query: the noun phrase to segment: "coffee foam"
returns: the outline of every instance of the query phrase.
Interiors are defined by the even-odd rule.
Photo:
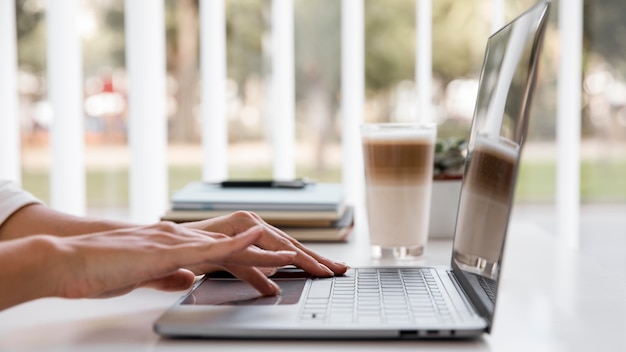
[[[507,161],[515,163],[519,153],[519,145],[516,143],[502,137],[498,137],[498,139],[491,138],[486,136],[478,136],[477,140],[476,138],[474,149],[476,149],[485,152],[493,152],[490,154],[495,154],[501,158]]]
[[[435,131],[423,130],[401,129],[393,129],[389,130],[381,129],[383,130],[369,131],[363,131],[363,140],[388,141],[415,141],[415,140],[427,142],[431,142],[435,140],[436,135]]]

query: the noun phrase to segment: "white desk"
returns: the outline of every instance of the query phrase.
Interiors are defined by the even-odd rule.
[[[0,351],[207,351],[291,351],[328,350],[369,351],[410,350],[423,349],[445,351],[626,351],[626,268],[611,268],[601,262],[595,262],[577,252],[556,246],[554,237],[532,224],[513,221],[510,230],[493,332],[478,340],[466,341],[390,341],[263,341],[211,340],[166,340],[152,332],[152,322],[180,297],[183,293],[164,293],[146,289],[141,289],[122,297],[103,300],[81,300],[43,299],[18,306],[0,313]],[[356,265],[369,263],[367,238],[356,232],[347,244],[317,244],[311,246],[323,254]],[[451,246],[449,241],[442,240],[430,242],[425,260],[428,264],[447,265]]]

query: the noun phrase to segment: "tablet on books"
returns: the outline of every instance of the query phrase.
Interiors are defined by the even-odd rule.
[[[265,211],[323,211],[339,213],[344,205],[344,189],[340,183],[315,183],[302,188],[293,189],[287,188],[271,188],[249,187],[226,188],[218,184],[199,182],[192,182],[173,194],[171,201],[173,210],[214,210],[231,211],[242,210]]]

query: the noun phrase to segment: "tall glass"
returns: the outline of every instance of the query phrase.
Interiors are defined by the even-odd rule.
[[[364,162],[367,214],[373,258],[392,257],[398,259],[408,259],[420,257],[424,253],[428,235],[435,141],[436,137],[436,125],[419,123],[368,123],[361,126],[361,134]]]

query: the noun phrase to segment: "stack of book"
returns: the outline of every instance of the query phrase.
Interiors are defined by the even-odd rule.
[[[346,204],[344,188],[339,183],[314,183],[296,188],[280,187],[246,186],[226,187],[221,183],[192,182],[173,194],[171,201],[171,209],[162,216],[162,220],[178,222],[196,221],[226,215],[239,210],[253,211],[268,223],[282,230],[299,241],[344,241],[353,229],[354,215],[354,207]]]

